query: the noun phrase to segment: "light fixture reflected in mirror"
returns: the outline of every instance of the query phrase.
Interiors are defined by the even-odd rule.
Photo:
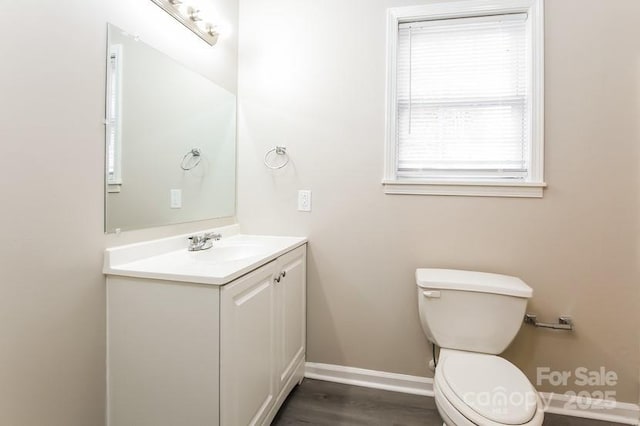
[[[210,45],[212,46],[216,44],[218,40],[219,34],[214,25],[209,22],[204,22],[200,15],[200,11],[180,0],[150,0],[160,7]]]

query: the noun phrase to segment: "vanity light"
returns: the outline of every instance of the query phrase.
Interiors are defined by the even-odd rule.
[[[150,0],[163,9],[173,17],[205,41],[212,46],[216,44],[218,40],[219,34],[211,23],[202,21],[199,10],[187,5],[181,0]]]

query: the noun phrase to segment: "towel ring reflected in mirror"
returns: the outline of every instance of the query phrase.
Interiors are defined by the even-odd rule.
[[[188,152],[184,156],[182,160],[181,165],[182,170],[186,171],[190,171],[196,167],[200,164],[202,157],[201,158],[202,151],[198,148],[193,148]]]

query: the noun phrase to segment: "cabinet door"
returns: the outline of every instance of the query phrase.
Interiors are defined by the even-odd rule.
[[[276,312],[276,341],[278,346],[276,350],[276,360],[278,389],[282,389],[294,373],[301,360],[305,358],[306,342],[306,244],[284,255],[278,259],[278,265],[276,277],[280,277],[279,282],[275,282],[277,307]]]
[[[275,397],[274,356],[275,348],[274,341],[275,323],[274,277],[276,263],[272,262],[226,286],[221,289],[221,360],[220,371],[221,383],[220,392],[221,400],[220,409],[222,426],[239,426],[261,424],[274,402]]]

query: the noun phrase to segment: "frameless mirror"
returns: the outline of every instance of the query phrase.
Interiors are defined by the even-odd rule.
[[[105,195],[106,200],[105,227],[107,232],[135,229],[215,218],[233,216],[235,211],[236,119],[236,99],[235,95],[111,24],[108,28]]]

